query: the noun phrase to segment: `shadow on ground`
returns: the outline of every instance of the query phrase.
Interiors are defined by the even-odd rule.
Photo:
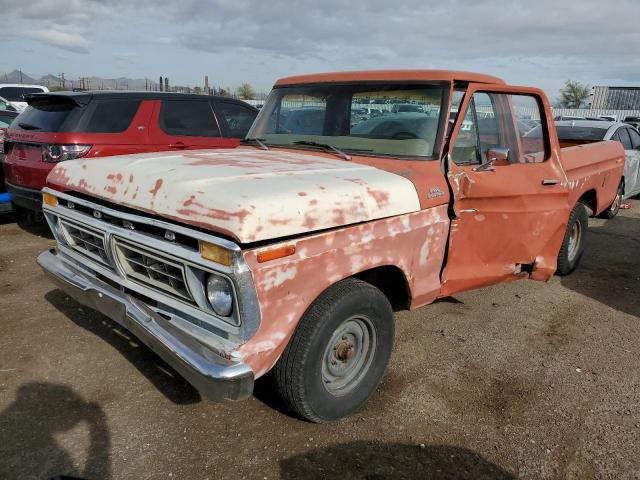
[[[500,480],[515,479],[515,476],[498,466],[488,461],[478,454],[463,448],[438,445],[414,445],[391,443],[357,441],[335,445],[279,461],[281,480],[303,479],[307,480],[332,478],[345,480],[352,479],[372,480],[395,479],[473,479]]]
[[[68,476],[98,480],[111,478],[110,438],[104,413],[97,404],[87,402],[67,386],[48,383],[29,383],[19,387],[16,399],[0,415],[0,479],[44,479],[56,476]],[[76,464],[71,455],[61,446],[57,437],[68,432],[83,424],[87,429],[89,438],[87,451],[81,465]]]
[[[578,293],[596,300],[621,312],[640,317],[640,254],[640,219],[620,215],[611,220],[605,221],[602,225],[590,226],[585,251],[578,268],[571,274],[561,278],[562,285]]]
[[[59,290],[53,290],[45,295],[46,300],[77,325],[89,331],[108,343],[117,350],[148,379],[153,383],[155,387],[174,403],[182,405],[191,404],[201,401],[201,397],[198,391],[151,350],[147,347],[128,331],[104,315],[83,306]]]

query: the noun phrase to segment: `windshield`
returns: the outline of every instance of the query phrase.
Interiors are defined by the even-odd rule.
[[[71,101],[63,98],[51,97],[45,97],[32,100],[28,107],[19,115],[11,128],[26,130],[36,130],[46,132],[67,132],[72,131],[83,111],[83,109]]]
[[[434,155],[445,88],[441,85],[359,84],[349,85],[323,85],[280,87],[273,89],[246,138],[259,138],[268,145],[299,147],[306,142],[329,145],[346,152],[408,157],[430,157]]]

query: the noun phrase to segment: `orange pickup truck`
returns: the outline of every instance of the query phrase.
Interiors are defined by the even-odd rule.
[[[80,302],[102,312],[130,330],[211,400],[248,398],[253,392],[254,380],[272,371],[281,396],[294,413],[315,422],[334,421],[359,409],[378,386],[393,349],[394,310],[416,308],[461,291],[524,278],[546,281],[555,273],[568,274],[576,267],[584,248],[589,215],[598,215],[613,204],[624,168],[624,151],[618,142],[602,142],[560,149],[547,98],[539,89],[509,86],[496,77],[461,72],[419,70],[336,73],[292,77],[278,81],[240,149],[154,153],[61,162],[50,174],[43,194],[44,214],[58,243],[56,249],[42,253],[37,261],[58,287]]]

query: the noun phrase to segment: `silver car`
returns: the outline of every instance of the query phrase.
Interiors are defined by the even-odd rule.
[[[621,197],[618,201],[640,194],[640,134],[637,129],[628,124],[620,122],[589,120],[575,120],[573,121],[559,121],[555,122],[560,142],[564,146],[568,146],[603,140],[613,140],[621,142],[625,151],[625,164]],[[615,202],[612,208],[616,207]]]

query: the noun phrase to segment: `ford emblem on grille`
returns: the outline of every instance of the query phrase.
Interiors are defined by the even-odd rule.
[[[93,212],[93,216],[98,219],[101,219],[102,217],[102,213],[100,211],[94,210]]]
[[[175,241],[176,237],[174,232],[167,230],[164,235],[164,238],[169,241]]]

